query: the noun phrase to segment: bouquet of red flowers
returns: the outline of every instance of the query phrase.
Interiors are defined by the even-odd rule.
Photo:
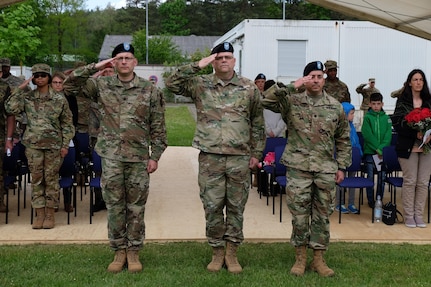
[[[431,129],[431,110],[428,108],[414,108],[410,113],[405,116],[405,118],[409,126],[425,134],[427,130]]]
[[[431,110],[428,108],[414,108],[410,113],[405,116],[405,120],[406,120],[408,125],[414,129],[420,132],[424,135],[423,141],[425,142],[426,138],[430,135],[426,133],[428,132],[427,131],[431,130]],[[419,147],[422,147],[423,143],[422,145]]]

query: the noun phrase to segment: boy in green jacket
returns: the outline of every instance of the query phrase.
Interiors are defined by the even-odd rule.
[[[364,117],[363,124],[361,130],[364,140],[364,146],[363,150],[366,166],[367,178],[374,181],[374,171],[376,168],[375,161],[372,157],[376,155],[381,161],[383,148],[391,144],[392,134],[392,122],[390,118],[383,109],[383,96],[379,93],[374,93],[370,95],[370,102],[369,106],[370,108]],[[379,194],[382,200],[383,199],[384,185],[384,180],[385,174],[382,170],[381,179],[377,187],[376,198]],[[368,204],[370,208],[374,207],[374,188],[367,188],[367,194]]]

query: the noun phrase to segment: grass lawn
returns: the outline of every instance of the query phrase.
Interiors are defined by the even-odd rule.
[[[143,273],[130,274],[125,270],[118,274],[107,273],[106,268],[113,258],[113,253],[107,245],[40,245],[0,246],[0,286],[119,286],[200,286],[204,287],[221,286],[243,287],[292,286],[380,286],[430,286],[431,278],[428,261],[431,253],[429,245],[354,243],[332,243],[325,257],[328,264],[337,273],[333,278],[321,278],[316,273],[309,271],[302,277],[295,277],[288,273],[294,262],[294,248],[288,243],[243,244],[239,250],[238,257],[244,269],[243,273],[236,275],[231,274],[224,270],[216,274],[205,271],[211,256],[211,249],[206,243],[190,242],[160,244],[154,243],[146,243],[141,253],[141,259],[144,265]],[[309,262],[313,253],[308,250]]]
[[[169,146],[191,146],[196,124],[187,106],[167,106],[166,109],[165,116],[167,133],[168,143]]]

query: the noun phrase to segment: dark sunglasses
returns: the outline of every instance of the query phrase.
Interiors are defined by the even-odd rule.
[[[46,78],[48,75],[49,74],[43,73],[34,73],[33,76],[33,78]]]

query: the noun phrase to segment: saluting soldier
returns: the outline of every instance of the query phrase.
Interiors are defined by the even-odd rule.
[[[197,112],[197,125],[192,146],[200,150],[199,159],[199,175],[200,197],[205,211],[206,223],[206,234],[209,244],[213,249],[212,261],[207,266],[208,271],[213,272],[219,271],[225,263],[230,273],[242,273],[242,268],[237,259],[237,248],[244,239],[243,230],[243,212],[248,198],[250,185],[249,174],[251,169],[256,168],[264,147],[264,122],[262,108],[260,100],[261,96],[260,92],[252,81],[236,74],[234,70],[235,62],[233,45],[225,41],[212,49],[211,55],[202,59],[198,62],[180,67],[166,79],[165,84],[173,93],[191,97],[195,104]],[[207,75],[199,75],[200,70],[211,64],[216,73]],[[226,207],[226,215],[223,214]]]
[[[28,125],[23,137],[22,142],[26,148],[25,152],[31,174],[32,194],[32,206],[36,212],[36,219],[32,224],[32,229],[50,229],[55,226],[54,209],[58,206],[59,192],[60,188],[58,178],[59,172],[63,158],[67,155],[70,141],[73,137],[75,131],[72,120],[72,115],[67,101],[64,95],[54,90],[51,86],[52,77],[50,73],[50,66],[42,63],[34,65],[31,69],[33,75],[21,84],[12,94],[5,104],[6,112],[16,115],[25,112],[28,118]],[[26,93],[26,88],[31,80],[36,88]]]
[[[351,102],[351,98],[350,93],[346,84],[340,80],[337,76],[338,69],[337,62],[332,60],[327,60],[325,63],[325,72],[327,76],[325,80],[324,89],[328,94],[338,100],[340,103],[345,102]]]
[[[73,71],[65,81],[64,86],[67,96],[79,92],[80,88],[88,84],[94,88],[88,88],[84,96],[95,100],[99,103],[100,119],[100,128],[95,149],[102,159],[101,187],[108,214],[108,234],[111,248],[115,253],[114,260],[108,267],[108,272],[114,273],[121,272],[126,263],[129,272],[133,273],[142,271],[142,265],[139,259],[139,252],[142,248],[145,235],[144,213],[149,191],[150,174],[156,171],[158,167],[158,162],[167,145],[165,122],[164,116],[165,106],[163,95],[151,82],[137,76],[134,70],[138,62],[134,55],[134,47],[128,43],[121,43],[115,47],[112,53],[112,58],[81,67]],[[117,73],[116,75],[96,78],[91,78],[93,74],[105,67],[108,63],[112,63]]]
[[[291,94],[288,87],[279,89],[272,96],[268,95],[263,100],[263,106],[276,112],[281,112],[283,119],[286,123],[289,134],[289,140],[280,161],[287,167],[287,179],[286,194],[288,206],[292,216],[292,233],[290,242],[296,249],[296,261],[290,272],[301,277],[305,272],[307,260],[307,247],[313,249],[314,255],[310,268],[323,276],[334,276],[334,271],[327,266],[323,258],[324,251],[328,248],[330,236],[330,215],[334,212],[335,192],[335,185],[343,180],[345,170],[351,163],[351,148],[349,123],[346,118],[342,105],[335,99],[323,90],[324,80],[323,65],[319,60],[306,65],[303,73],[304,77],[297,80],[294,85],[297,88],[303,85],[306,90],[301,93]]]

